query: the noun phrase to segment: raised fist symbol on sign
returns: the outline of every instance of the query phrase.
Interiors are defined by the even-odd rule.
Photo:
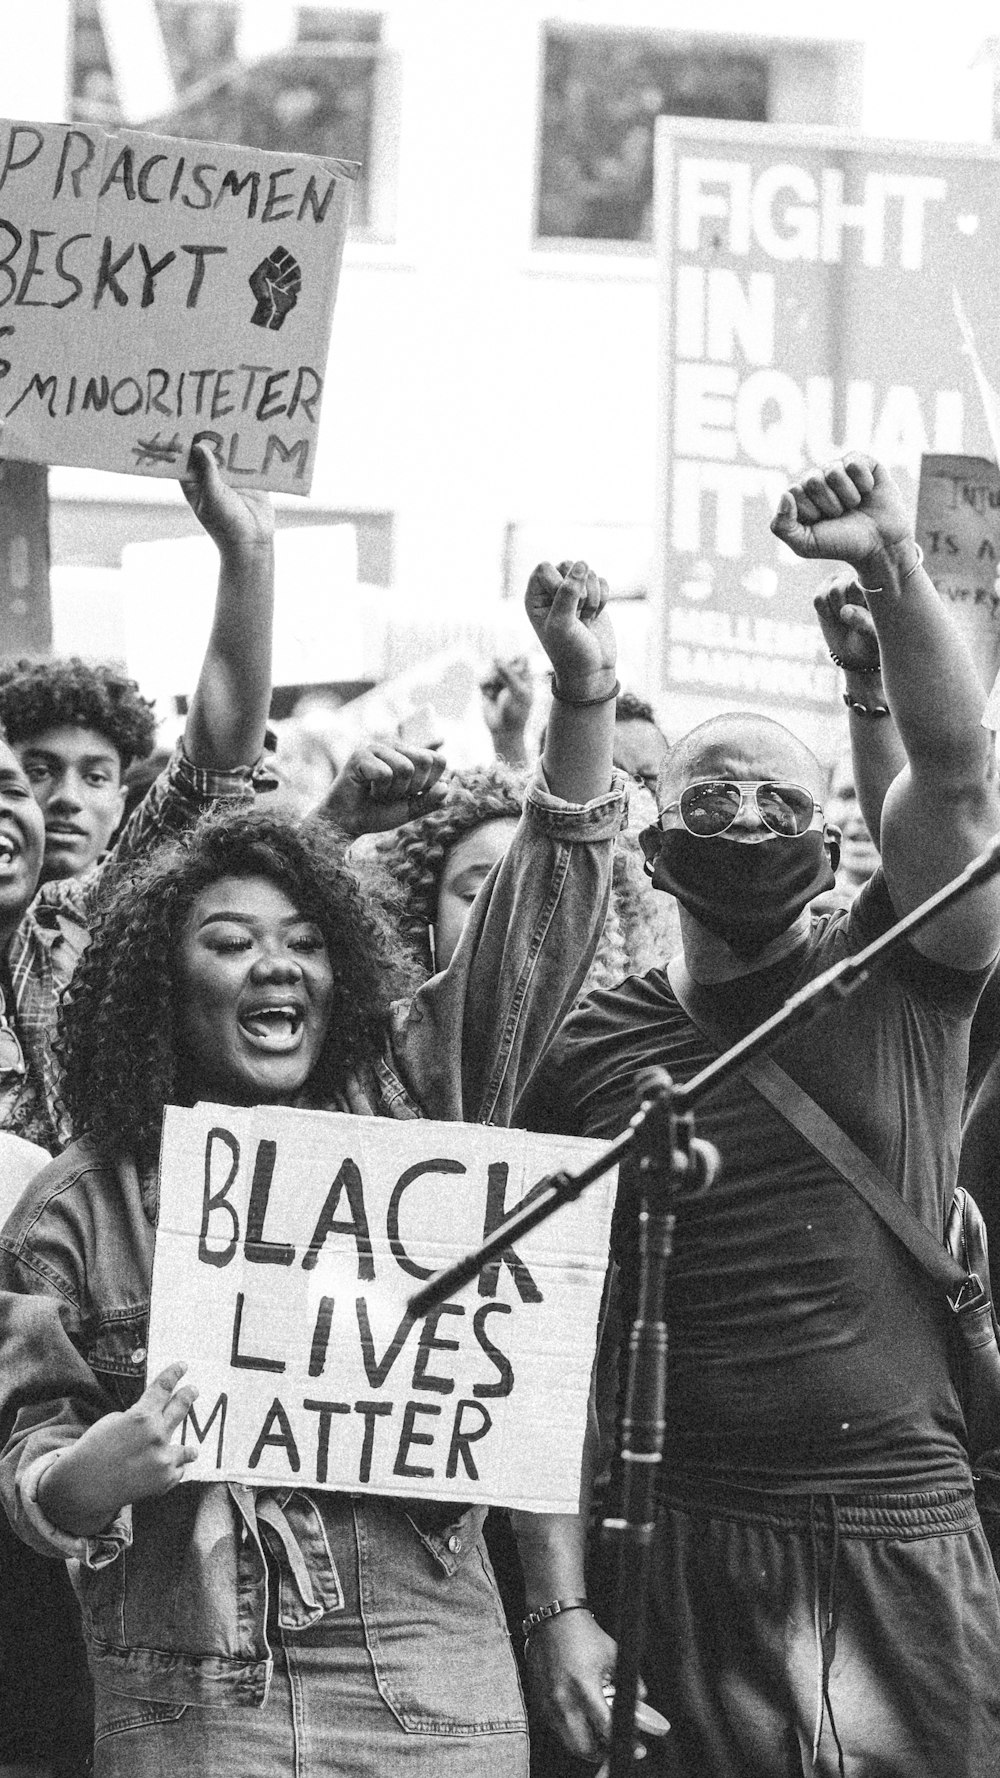
[[[247,280],[257,301],[251,320],[252,324],[274,330],[280,329],[286,316],[296,304],[301,286],[301,270],[293,255],[284,247],[276,247],[260,263]]]

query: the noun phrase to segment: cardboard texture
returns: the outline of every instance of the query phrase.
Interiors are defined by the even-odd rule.
[[[207,438],[227,478],[237,486],[308,494],[312,477],[333,308],[358,164],[124,131],[111,135],[94,126],[2,121],[0,139],[0,455],[26,460],[166,477],[182,475],[192,441]]]
[[[1000,554],[1000,470],[991,459],[958,455],[929,455],[922,458],[919,486],[916,535],[925,555],[925,566],[939,594],[947,602],[971,650],[984,687],[992,687],[1000,666],[1000,596],[995,585]]]
[[[147,1379],[181,1358],[200,1394],[179,1436],[200,1449],[186,1480],[233,1480],[264,1487],[298,1486],[506,1505],[540,1513],[577,1510],[587,1403],[616,1179],[614,1171],[518,1243],[455,1299],[414,1323],[405,1305],[421,1282],[481,1242],[547,1173],[586,1165],[605,1145],[482,1126],[369,1118],[268,1107],[248,1109],[203,1105],[166,1110],[160,1162],[160,1204],[151,1298]]]

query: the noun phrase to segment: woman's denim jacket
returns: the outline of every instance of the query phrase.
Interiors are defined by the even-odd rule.
[[[264,1702],[273,1660],[266,1632],[268,1580],[264,1551],[281,1545],[281,1622],[294,1629],[316,1620],[336,1602],[338,1585],[315,1496],[300,1490],[271,1495],[236,1484],[188,1485],[125,1510],[103,1536],[70,1538],[45,1521],[36,1499],[41,1474],[57,1453],[102,1415],[134,1404],[144,1387],[148,1303],[157,1210],[157,1180],[122,1162],[113,1176],[84,1139],[42,1171],[0,1234],[0,1495],[16,1531],[35,1549],[70,1560],[95,1677],[113,1691],[180,1703]],[[608,903],[615,838],[623,820],[625,799],[619,787],[583,807],[560,802],[536,782],[509,852],[479,893],[450,967],[397,1007],[386,1056],[363,1086],[373,1110],[382,1115],[510,1124],[526,1083],[584,981]],[[484,1510],[410,1501],[399,1506],[442,1576],[452,1573],[479,1541]]]

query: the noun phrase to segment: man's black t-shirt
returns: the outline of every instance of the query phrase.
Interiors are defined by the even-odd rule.
[[[696,1114],[697,1132],[719,1147],[723,1169],[707,1195],[681,1206],[669,1276],[669,1460],[672,1465],[783,1491],[936,1486],[969,1481],[962,1421],[946,1358],[949,1313],[941,1291],[841,1177],[738,1075],[705,1099]],[[857,992],[787,1038],[774,1057],[864,1149],[930,1228],[941,1233],[955,1181],[971,1016],[987,972],[967,973],[935,965],[904,945]],[[566,1022],[533,1085],[523,1120],[532,1128],[604,1138],[620,1135],[636,1108],[636,1071],[659,1063],[680,1083],[701,1070],[713,1053],[681,1009],[662,969],[589,996]],[[752,1028],[813,977],[887,930],[895,918],[883,876],[878,871],[850,908],[815,918],[802,948],[766,971],[701,990],[715,1017],[734,1037]],[[638,1203],[635,1179],[624,1176],[620,1185],[614,1242],[627,1281],[632,1280]]]

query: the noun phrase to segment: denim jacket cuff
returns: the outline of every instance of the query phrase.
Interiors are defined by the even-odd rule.
[[[609,791],[585,804],[572,803],[556,796],[549,790],[540,761],[528,786],[526,805],[556,837],[563,841],[591,842],[604,839],[614,839],[627,822],[628,812],[627,778],[620,771],[613,771]]]
[[[31,1541],[35,1548],[45,1548],[47,1553],[65,1560],[77,1560],[83,1567],[94,1570],[107,1566],[117,1558],[121,1550],[132,1544],[131,1506],[125,1506],[105,1530],[90,1536],[74,1536],[65,1532],[51,1522],[44,1513],[37,1498],[42,1477],[68,1446],[63,1446],[43,1453],[28,1464],[17,1478],[18,1502],[26,1524],[32,1534]]]

